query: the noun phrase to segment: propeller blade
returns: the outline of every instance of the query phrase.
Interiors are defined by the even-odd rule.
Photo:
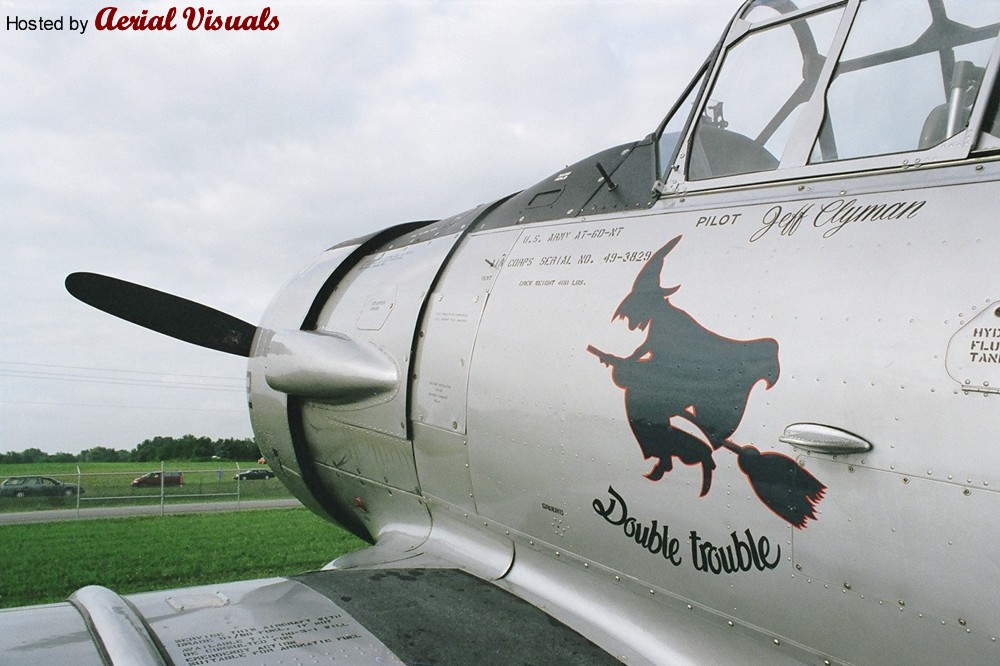
[[[248,358],[257,327],[235,317],[198,303],[140,285],[98,274],[79,272],[70,274],[64,284],[71,295],[89,305],[112,315],[165,335],[196,345]]]

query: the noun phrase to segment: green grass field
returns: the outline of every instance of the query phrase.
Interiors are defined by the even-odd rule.
[[[123,594],[160,589],[293,574],[318,568],[340,555],[365,546],[362,541],[304,509],[277,509],[269,510],[110,519],[0,526],[0,608],[62,601],[80,587],[92,584],[103,585]]]
[[[160,463],[70,463],[0,464],[0,480],[13,476],[36,475],[51,477],[61,482],[80,484],[85,490],[79,499],[81,508],[156,503],[160,501],[160,487],[132,488],[131,483],[133,479],[147,472],[160,471]],[[239,471],[259,466],[251,463],[215,462],[182,462],[165,463],[164,468],[168,471],[183,471],[184,485],[180,487],[167,487],[163,489],[168,502],[189,501],[236,500],[237,496],[242,500],[287,498],[292,496],[278,479],[243,481],[237,482],[233,477]],[[0,498],[0,512],[40,510],[55,508],[74,508],[77,504],[77,497],[54,497],[50,498]]]

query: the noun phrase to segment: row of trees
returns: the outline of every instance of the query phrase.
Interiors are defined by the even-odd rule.
[[[131,450],[120,450],[100,446],[87,449],[78,454],[62,453],[49,454],[36,448],[29,448],[19,452],[0,453],[0,463],[79,462],[145,462],[179,460],[191,461],[216,460],[254,462],[261,456],[253,439],[214,439],[186,435],[180,438],[166,437],[156,437],[144,441]]]

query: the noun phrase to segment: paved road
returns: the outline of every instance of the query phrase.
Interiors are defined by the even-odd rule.
[[[89,519],[143,515],[161,515],[161,505],[81,508],[79,512],[75,509],[44,510],[24,512],[0,513],[0,525],[11,524],[47,522],[83,519]],[[167,503],[162,508],[162,514],[172,514],[248,510],[279,508],[302,507],[301,503],[295,499],[279,499],[275,500],[263,500],[190,503]]]

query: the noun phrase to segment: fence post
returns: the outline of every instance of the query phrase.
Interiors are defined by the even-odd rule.
[[[78,520],[80,517],[80,509],[82,482],[82,476],[81,471],[79,465],[76,466],[77,474],[77,481],[76,504],[76,516]]]
[[[161,460],[160,476],[160,480],[161,506],[160,515],[163,516],[165,511],[165,472],[164,461]]]
[[[237,486],[237,490],[236,494],[237,498],[237,509],[239,509],[241,505],[241,480],[240,475],[241,469],[238,461],[236,461],[237,475],[236,474]]]

